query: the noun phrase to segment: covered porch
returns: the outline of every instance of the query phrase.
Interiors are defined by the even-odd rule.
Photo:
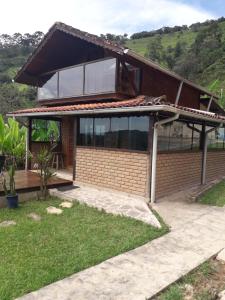
[[[14,116],[28,117],[30,122],[27,146],[32,153],[42,145],[43,141],[33,141],[33,130],[40,130],[31,124],[31,120],[40,119],[48,121],[57,120],[60,124],[60,138],[58,142],[64,158],[64,167],[70,170],[71,177],[78,182],[82,182],[138,195],[154,201],[166,195],[176,192],[185,188],[206,183],[224,175],[225,166],[223,162],[225,155],[225,134],[224,129],[225,117],[211,112],[172,105],[166,102],[165,97],[151,98],[144,95],[131,99],[100,103],[80,104],[55,107],[43,107],[15,112]],[[46,146],[50,142],[44,141]]]

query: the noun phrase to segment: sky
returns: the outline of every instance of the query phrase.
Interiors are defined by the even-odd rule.
[[[27,32],[32,33],[38,30],[45,32],[52,26],[54,22],[60,21],[77,28],[94,34],[107,33],[121,34],[126,33],[130,34],[144,30],[151,30],[160,28],[164,26],[184,25],[189,25],[193,23],[218,18],[225,15],[225,0],[134,0],[40,0],[36,1],[28,0],[8,0],[1,3],[0,20],[0,34],[5,33],[11,34],[16,32],[25,33]]]

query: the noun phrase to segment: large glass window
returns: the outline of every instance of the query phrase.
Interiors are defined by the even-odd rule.
[[[147,144],[148,142],[148,137],[149,121],[149,117],[145,116],[139,117],[135,117],[135,116],[129,118],[129,133],[130,131],[129,147],[130,149],[141,150],[146,150],[148,146]]]
[[[95,118],[94,121],[94,126],[95,142],[95,146],[100,147],[105,147],[109,146],[110,140],[109,142],[110,120],[109,118]]]
[[[52,75],[51,76],[44,85],[40,88],[38,88],[38,99],[48,99],[57,98],[58,96],[58,73],[56,73]]]
[[[101,61],[93,63],[87,64],[85,67],[85,94],[94,94],[108,92],[114,92],[115,90],[115,83],[116,63],[116,59],[109,59],[107,60]]]
[[[116,58],[104,59],[106,60],[97,61],[86,64],[78,65],[70,68],[57,71],[55,74],[45,75],[42,77],[43,83],[44,82],[43,86],[38,88],[38,99],[42,100],[46,99],[61,98],[78,96],[94,94],[115,92],[116,86]]]
[[[136,117],[135,115],[130,117],[122,117],[100,118],[80,118],[80,128],[78,134],[78,144],[82,146],[90,146],[114,148],[125,149],[137,150],[142,151],[147,151],[148,147],[149,116],[144,116]],[[83,131],[87,126],[90,130]],[[89,142],[91,139],[92,143]]]
[[[208,148],[211,149],[224,149],[225,147],[225,142],[224,144],[225,137],[224,128],[218,128],[220,129],[212,130],[214,131],[208,133]],[[210,128],[211,127],[207,127],[206,130],[209,130]]]
[[[71,68],[59,71],[59,96],[60,98],[72,96],[78,96],[83,94],[83,74],[84,70],[82,65],[77,67]]]
[[[163,151],[184,150],[189,150],[199,148],[200,144],[200,133],[194,130],[188,126],[188,124],[181,122],[174,122],[171,124],[164,125],[159,127],[158,132],[158,147],[159,151]],[[195,125],[195,127],[201,130],[200,127],[202,126]],[[194,126],[192,123],[191,126]]]
[[[32,141],[37,142],[59,142],[61,138],[60,135],[60,123],[59,121],[51,120],[33,119],[32,122]]]
[[[129,124],[128,122],[129,118],[127,117],[113,117],[115,118],[111,118],[111,131],[110,146],[112,147],[119,148],[123,148],[128,149],[129,147],[129,136],[128,132],[129,128],[128,126]]]
[[[80,121],[79,125],[79,129],[78,144],[83,145],[92,146],[93,144],[93,126],[94,126],[93,122],[93,118],[81,118]]]

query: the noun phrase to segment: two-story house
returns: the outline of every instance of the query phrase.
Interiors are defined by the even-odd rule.
[[[206,183],[225,174],[224,111],[217,102],[217,97],[205,89],[161,67],[131,50],[88,33],[76,29],[61,23],[55,23],[14,79],[16,82],[37,87],[37,95],[38,107],[11,112],[10,115],[28,118],[30,124],[28,138],[29,149],[34,155],[44,145],[48,145],[49,141],[37,140],[32,133],[41,124],[47,130],[53,120],[61,131],[58,139],[59,146],[63,154],[64,165],[72,173],[74,181],[112,188],[143,196],[155,201],[155,199],[192,186]]]

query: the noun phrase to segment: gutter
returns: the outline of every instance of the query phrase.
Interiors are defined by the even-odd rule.
[[[151,188],[150,199],[151,203],[154,203],[155,201],[156,181],[156,177],[157,159],[157,155],[158,137],[158,127],[174,121],[178,119],[179,118],[179,114],[175,114],[175,115],[169,118],[164,119],[154,123],[153,142],[152,151],[151,170]]]
[[[141,112],[159,112],[157,111],[166,112],[170,112],[176,114],[178,114],[192,118],[217,123],[224,123],[225,125],[225,117],[224,120],[211,117],[209,117],[200,114],[187,111],[174,107],[166,105],[154,105],[153,106],[149,106],[127,107],[120,108],[98,109],[89,110],[65,111],[45,112],[25,113],[27,112],[15,114],[17,113],[8,113],[7,116],[20,117],[50,116],[54,116],[59,115],[57,116],[72,115],[95,115],[109,113],[118,113]],[[211,116],[213,116],[213,113],[211,113]]]

